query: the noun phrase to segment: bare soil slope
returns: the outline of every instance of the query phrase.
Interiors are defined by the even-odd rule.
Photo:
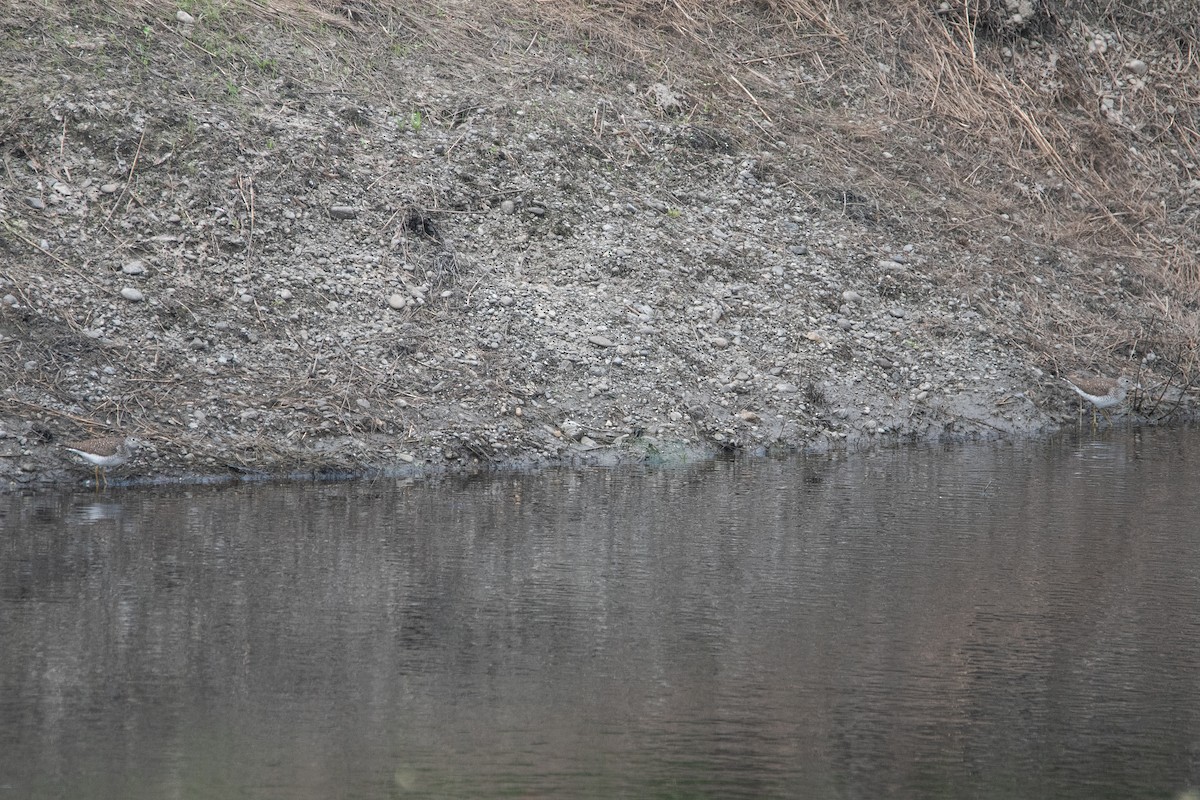
[[[132,434],[147,442],[136,462],[113,471],[114,482],[239,474],[312,474],[677,457],[716,450],[835,450],[892,441],[1025,435],[1076,420],[1076,401],[1059,374],[1078,369],[1136,375],[1143,388],[1127,406],[1134,418],[1159,420],[1189,413],[1197,338],[1197,144],[1200,116],[1197,14],[1190,4],[1048,3],[887,3],[572,3],[190,0],[175,5],[0,1],[0,487],[91,479],[58,445],[91,435]]]

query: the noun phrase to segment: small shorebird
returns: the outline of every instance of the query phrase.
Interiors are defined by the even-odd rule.
[[[101,437],[64,445],[65,449],[77,455],[94,466],[95,470],[97,488],[100,484],[103,469],[105,472],[103,476],[104,484],[107,486],[106,469],[126,463],[132,454],[133,449],[140,443],[134,437]]]
[[[1115,378],[1072,375],[1064,379],[1078,395],[1093,405],[1093,422],[1095,422],[1095,411],[1107,409],[1124,401],[1128,392],[1135,385],[1131,377],[1124,375]]]

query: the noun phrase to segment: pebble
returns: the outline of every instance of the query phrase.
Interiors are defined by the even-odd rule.
[[[351,206],[338,205],[330,207],[329,212],[330,217],[336,219],[352,219],[356,218],[358,214],[357,209]]]
[[[400,310],[406,307],[407,300],[403,295],[396,293],[388,296],[388,305],[394,310]]]
[[[122,266],[122,272],[128,275],[139,275],[144,273],[145,271],[144,263],[138,259],[127,263]]]
[[[907,312],[902,308],[897,307],[893,307],[888,310],[888,312],[892,317],[900,319],[905,318]]]
[[[6,295],[2,298],[2,302],[6,305],[11,306],[15,306],[19,300],[11,293]]]
[[[510,215],[514,213],[516,209],[516,205],[514,201],[510,199],[506,199],[501,202],[500,207],[501,212],[507,215]]]
[[[253,295],[246,293],[242,293],[239,297],[240,302],[244,304],[248,304],[253,301]]]
[[[114,194],[120,189],[120,185],[117,183],[106,183],[99,187],[101,192],[105,194]]]
[[[588,343],[601,347],[612,347],[616,344],[611,340],[601,335],[592,335],[587,338]]]
[[[288,289],[284,288],[278,292],[278,296],[282,299],[286,301],[291,300],[293,296],[292,292]]]
[[[1140,59],[1134,58],[1124,64],[1126,68],[1135,74],[1140,76],[1145,75],[1148,71],[1148,66],[1146,62]]]
[[[357,398],[356,403],[360,408],[365,409],[370,409],[370,403],[368,399],[364,398]]]
[[[184,24],[190,24],[194,23],[194,17],[184,10],[178,10],[175,15],[176,20]]]
[[[23,199],[27,205],[37,210],[44,210],[46,207],[46,203],[41,199],[37,197],[27,197]]]
[[[547,213],[547,209],[545,207],[538,205],[531,205],[529,208],[530,213],[536,216],[541,217]]]
[[[712,336],[708,338],[708,342],[715,348],[719,350],[727,348],[729,345],[729,341],[727,338],[720,336]]]
[[[125,287],[120,290],[121,296],[125,299],[134,302],[138,302],[144,300],[144,294],[136,288],[130,287]]]
[[[845,331],[850,331],[853,327],[853,322],[847,318],[843,317],[838,319],[837,323],[839,328]]]
[[[847,302],[858,302],[862,297],[860,293],[854,290],[846,290],[841,294],[842,299]]]

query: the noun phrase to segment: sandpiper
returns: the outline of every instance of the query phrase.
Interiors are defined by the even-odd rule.
[[[64,446],[66,450],[76,454],[94,466],[96,475],[96,486],[100,485],[103,470],[103,481],[107,484],[106,471],[108,467],[116,466],[126,463],[132,454],[133,449],[139,444],[138,440],[132,437],[101,437],[73,443]]]
[[[1095,420],[1095,409],[1103,410],[1116,405],[1124,401],[1129,389],[1133,388],[1134,382],[1129,376],[1123,375],[1115,378],[1072,375],[1064,379],[1077,394],[1094,406],[1093,421]]]

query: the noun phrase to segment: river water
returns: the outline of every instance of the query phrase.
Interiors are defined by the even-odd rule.
[[[409,483],[395,481],[142,490],[0,498],[0,798],[794,797],[1057,798],[1200,797],[1200,624],[1200,434],[1190,430],[1114,431],[1023,444],[900,449],[833,459],[737,460],[658,468],[543,472]]]

